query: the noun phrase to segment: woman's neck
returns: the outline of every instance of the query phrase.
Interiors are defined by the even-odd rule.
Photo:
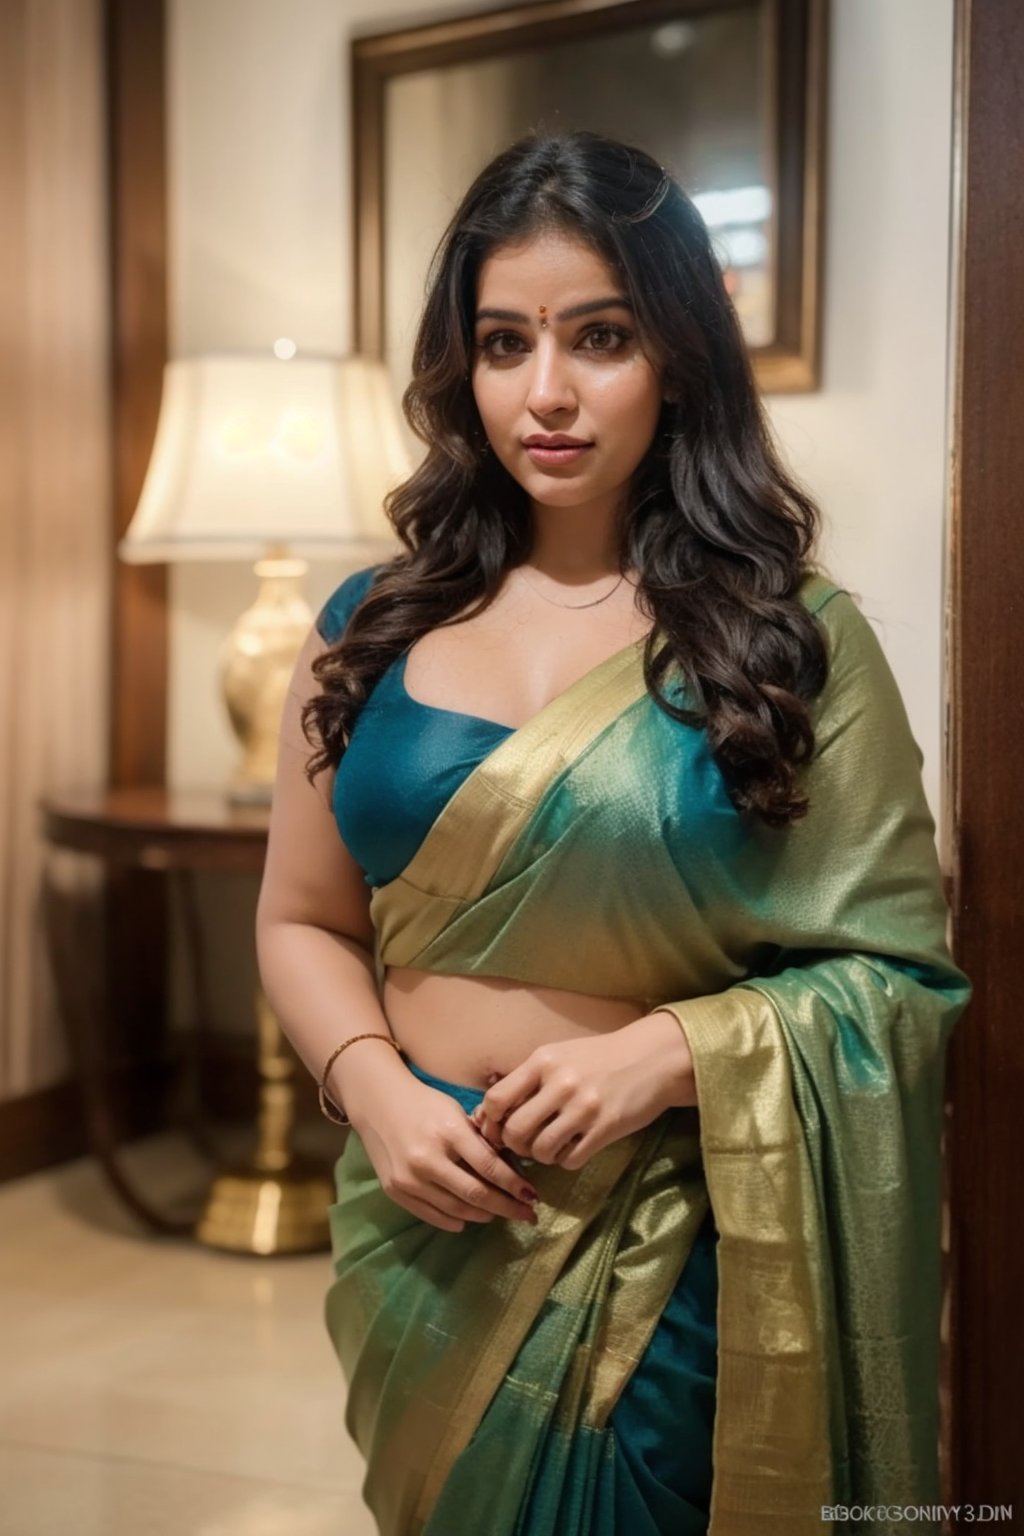
[[[552,580],[571,585],[583,585],[619,571],[619,546],[614,504],[590,504],[566,508],[534,505],[532,510],[533,538],[528,559],[530,565]]]

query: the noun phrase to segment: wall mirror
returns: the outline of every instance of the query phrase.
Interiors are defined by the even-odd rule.
[[[494,153],[531,128],[589,128],[639,144],[678,177],[707,223],[746,337],[760,387],[767,392],[809,391],[818,388],[821,236],[823,200],[826,0],[544,0],[409,29],[357,38],[353,43],[356,340],[360,350],[386,358],[399,391],[409,379],[412,344],[431,255],[466,185]]]

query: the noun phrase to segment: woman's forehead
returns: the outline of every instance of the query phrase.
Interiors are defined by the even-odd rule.
[[[477,303],[481,305],[510,308],[512,304],[501,301],[530,295],[535,305],[545,304],[550,311],[575,297],[593,297],[591,290],[599,287],[601,294],[624,296],[622,284],[614,269],[604,256],[580,238],[563,232],[549,231],[521,241],[507,243],[492,250],[481,263],[477,281]]]

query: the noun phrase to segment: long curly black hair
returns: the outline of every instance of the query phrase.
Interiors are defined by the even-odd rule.
[[[340,761],[360,709],[385,668],[424,634],[456,618],[474,617],[494,599],[507,571],[529,558],[532,536],[529,498],[487,448],[470,381],[477,281],[482,262],[494,249],[555,230],[585,241],[617,272],[634,309],[641,338],[662,360],[664,402],[654,437],[618,513],[620,568],[637,572],[640,609],[654,621],[643,652],[646,686],[659,707],[686,724],[703,726],[734,806],[781,827],[807,813],[798,769],[813,753],[814,735],[807,705],[824,687],[828,663],[823,634],[795,591],[812,563],[820,516],[814,502],[785,469],[773,443],[738,320],[702,219],[679,185],[644,151],[589,131],[531,133],[501,153],[478,175],[463,198],[435,254],[402,409],[428,451],[414,474],[388,496],[385,511],[405,550],[381,567],[339,641],[312,664],[321,691],[305,703],[301,724],[314,753],[305,767],[309,778]],[[665,696],[664,680],[675,662],[695,707],[687,709]]]

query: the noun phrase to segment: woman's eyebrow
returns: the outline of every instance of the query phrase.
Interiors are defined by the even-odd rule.
[[[613,296],[583,303],[559,312],[554,318],[558,321],[566,321],[610,308],[622,308],[632,313],[632,305],[623,297]],[[522,312],[493,308],[482,308],[476,312],[476,322],[487,319],[524,324],[529,324],[531,318]]]

